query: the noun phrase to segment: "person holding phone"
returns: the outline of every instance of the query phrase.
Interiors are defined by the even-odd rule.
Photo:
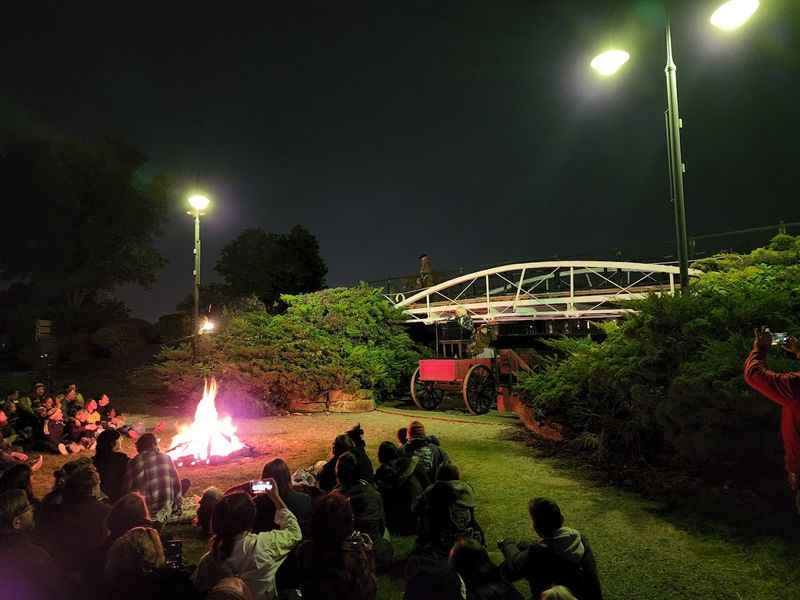
[[[280,495],[276,482],[272,478],[251,482],[251,492],[259,496],[267,496],[275,505],[275,522],[279,529],[257,533],[252,531],[256,516],[256,506],[249,494],[243,491],[229,494],[223,497],[214,509],[211,524],[213,534],[210,551],[201,558],[193,578],[196,588],[201,592],[206,593],[224,577],[238,576],[247,583],[256,598],[276,599],[275,573],[285,558],[302,539],[300,527],[296,518],[286,506]]]
[[[766,362],[767,352],[773,344],[773,335],[767,328],[762,326],[754,331],[753,347],[745,362],[744,371],[744,379],[749,386],[780,406],[782,410],[781,419],[781,431],[784,448],[785,465],[789,486],[794,498],[795,509],[800,516],[800,419],[800,371],[779,373],[768,370]],[[781,345],[789,353],[800,359],[800,343],[797,338],[789,336],[784,339]]]

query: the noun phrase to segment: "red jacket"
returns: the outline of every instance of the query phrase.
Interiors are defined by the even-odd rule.
[[[746,383],[751,387],[782,407],[781,427],[785,456],[785,463],[787,472],[793,474],[800,474],[800,372],[778,373],[768,370],[766,366],[766,354],[754,348],[749,355],[745,363],[744,376]]]

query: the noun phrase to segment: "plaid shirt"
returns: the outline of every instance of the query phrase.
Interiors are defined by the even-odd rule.
[[[167,455],[152,451],[146,451],[138,455],[129,462],[124,479],[122,488],[124,492],[140,491],[145,497],[152,520],[164,521],[173,514],[181,514],[181,483],[171,458]]]

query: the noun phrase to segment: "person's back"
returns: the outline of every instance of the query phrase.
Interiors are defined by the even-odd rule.
[[[523,600],[522,595],[516,590],[512,584],[504,580],[499,569],[492,562],[485,548],[475,540],[467,539],[458,539],[450,552],[449,564],[461,577],[465,585],[467,593],[467,600]]]
[[[448,461],[447,454],[437,445],[432,442],[426,435],[424,425],[417,421],[412,421],[408,428],[408,441],[403,447],[403,451],[406,455],[417,457],[422,470],[429,481],[436,481],[440,467]]]
[[[366,535],[354,531],[354,520],[350,500],[342,494],[335,491],[319,499],[315,505],[312,520],[312,539],[302,544],[297,551],[302,596],[303,600],[374,600],[377,590],[372,543]]]
[[[166,522],[172,515],[180,513],[182,496],[181,485],[177,472],[171,458],[167,455],[159,453],[156,437],[152,434],[148,433],[141,436],[137,442],[138,455],[129,462],[122,487],[122,492],[135,491],[140,491],[145,497],[151,517],[155,521],[162,523]]]
[[[532,595],[537,599],[544,590],[554,585],[562,585],[572,590],[580,600],[602,600],[602,591],[593,553],[586,536],[577,530],[563,526],[564,519],[556,502],[541,498],[534,498],[529,504],[529,510],[535,531],[541,536],[540,540],[532,544],[516,544],[512,541],[502,541],[498,543],[505,559],[501,569],[506,579],[513,581],[524,578],[528,581]]]
[[[102,490],[111,502],[115,502],[123,495],[122,488],[127,467],[130,459],[126,454],[118,451],[120,435],[116,430],[107,430],[98,435],[95,455],[93,459],[93,463],[100,476]]]
[[[449,463],[440,469],[440,480],[426,489],[414,507],[415,513],[421,518],[415,551],[440,556],[447,556],[455,541],[460,538],[474,539],[482,545],[486,542],[482,529],[476,520],[474,514],[476,504],[473,490],[469,484],[459,479],[460,475],[456,466]]]
[[[412,510],[412,505],[422,493],[427,486],[427,479],[417,457],[400,455],[397,448],[390,442],[383,442],[379,448],[379,458],[381,465],[375,473],[375,483],[382,496],[387,525],[391,533],[399,535],[410,535],[416,532],[417,519]]]

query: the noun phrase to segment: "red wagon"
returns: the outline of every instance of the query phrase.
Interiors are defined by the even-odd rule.
[[[510,387],[515,379],[518,371],[531,369],[526,362],[512,350],[500,350],[496,358],[475,358],[459,359],[453,358],[431,359],[420,359],[418,367],[412,376],[410,388],[412,400],[420,408],[431,411],[439,407],[446,393],[461,393],[466,409],[472,414],[485,414],[496,404],[501,379],[506,387]]]

